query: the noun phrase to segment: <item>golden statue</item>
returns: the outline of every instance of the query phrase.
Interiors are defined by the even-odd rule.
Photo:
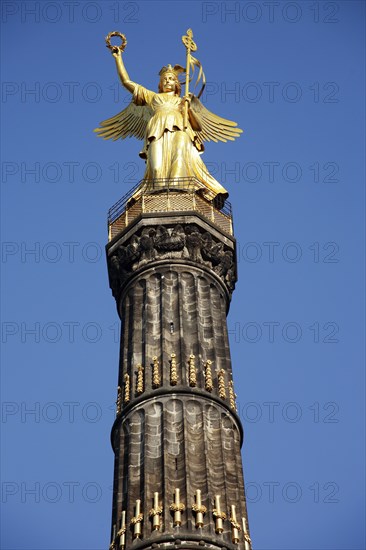
[[[242,131],[236,123],[220,117],[206,109],[199,99],[204,89],[205,79],[200,62],[190,54],[198,48],[192,38],[192,32],[190,28],[182,39],[187,51],[186,70],[179,65],[163,67],[159,73],[160,79],[157,94],[130,80],[122,59],[122,53],[127,43],[125,36],[115,30],[106,37],[107,46],[115,59],[118,74],[122,84],[132,95],[132,101],[126,108],[113,117],[102,122],[95,132],[105,139],[124,139],[132,136],[145,141],[140,155],[147,163],[142,185],[132,197],[137,198],[146,183],[155,183],[157,187],[166,185],[169,179],[169,186],[175,185],[182,187],[188,181],[208,199],[226,198],[229,194],[208,171],[200,156],[204,150],[203,141],[221,141],[234,140]],[[196,84],[202,79],[203,85],[197,97],[189,92],[190,70],[196,67],[200,67]],[[123,43],[119,46],[112,46],[110,40],[112,36],[119,36]],[[185,96],[180,97],[182,83],[178,78],[185,73]]]

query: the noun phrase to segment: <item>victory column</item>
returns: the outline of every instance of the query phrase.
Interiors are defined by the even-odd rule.
[[[204,107],[199,99],[204,89],[205,77],[201,63],[191,54],[197,50],[190,28],[182,39],[186,52],[186,67],[166,65],[160,70],[158,92],[150,90],[131,80],[121,57],[127,43],[125,36],[118,32],[110,33],[105,40],[115,60],[121,84],[132,94],[132,101],[124,110],[102,123],[95,131],[103,138],[117,140],[132,136],[144,141],[140,155],[146,162],[145,174],[141,182],[109,210],[109,242],[106,248],[110,284],[121,320],[121,338],[116,418],[112,428],[111,440],[115,456],[111,549],[177,549],[205,547],[214,550],[251,550],[240,448],[243,441],[243,431],[236,407],[226,317],[237,277],[236,260],[236,242],[233,235],[231,210],[227,191],[208,171],[201,158],[205,141],[232,141],[242,133],[236,123],[217,116]],[[189,89],[196,68],[198,73],[196,83],[202,87],[196,97]],[[112,36],[121,38],[121,46],[111,45]],[[182,84],[186,90],[181,98]]]

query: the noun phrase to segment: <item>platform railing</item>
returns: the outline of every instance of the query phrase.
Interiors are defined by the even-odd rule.
[[[174,180],[159,179],[143,181],[138,184],[111,207],[108,213],[108,226],[109,240],[111,240],[141,215],[147,213],[172,212],[184,212],[193,211],[197,212],[230,235],[233,233],[231,204],[220,195],[209,201],[203,194],[202,184],[194,178],[178,178]]]

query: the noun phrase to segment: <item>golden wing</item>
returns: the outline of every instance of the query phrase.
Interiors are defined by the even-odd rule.
[[[98,135],[104,139],[114,139],[112,140],[124,139],[127,137],[135,137],[140,140],[144,139],[147,124],[153,114],[152,109],[147,105],[138,106],[131,102],[126,108],[113,117],[101,122],[99,127],[94,130]]]
[[[198,140],[203,145],[203,141],[226,142],[229,140],[234,141],[242,132],[241,128],[237,128],[237,123],[223,118],[216,115],[204,107],[200,100],[195,95],[190,95],[190,109],[195,120],[190,121]]]

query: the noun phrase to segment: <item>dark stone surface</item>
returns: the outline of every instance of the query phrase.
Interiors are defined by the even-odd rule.
[[[184,548],[245,548],[242,533],[239,544],[233,545],[231,541],[230,506],[236,505],[237,522],[247,516],[240,449],[243,429],[229,399],[229,384],[233,381],[226,318],[232,291],[236,280],[235,240],[196,216],[168,216],[143,218],[116,237],[107,247],[110,282],[122,322],[120,359],[118,385],[124,390],[126,374],[129,380],[130,400],[121,404],[121,410],[112,430],[115,464],[112,524],[119,530],[122,510],[126,511],[126,547],[140,549],[158,545],[167,549],[175,543]],[[175,526],[170,508],[176,487],[180,489],[180,501],[185,504],[181,526]],[[192,508],[198,488],[206,510],[203,528],[196,528]],[[227,514],[223,534],[215,534],[214,495],[221,496],[221,510]],[[142,539],[134,539],[130,523],[135,513],[136,499],[141,499],[142,525]],[[153,505],[154,492],[159,492],[159,503],[163,508],[159,530],[153,531],[149,513]],[[226,398],[219,396],[218,372],[223,370]],[[175,354],[177,381],[173,386],[171,380],[171,354]],[[205,367],[211,360],[212,390],[207,389]],[[137,365],[143,365],[143,389],[137,390]]]

